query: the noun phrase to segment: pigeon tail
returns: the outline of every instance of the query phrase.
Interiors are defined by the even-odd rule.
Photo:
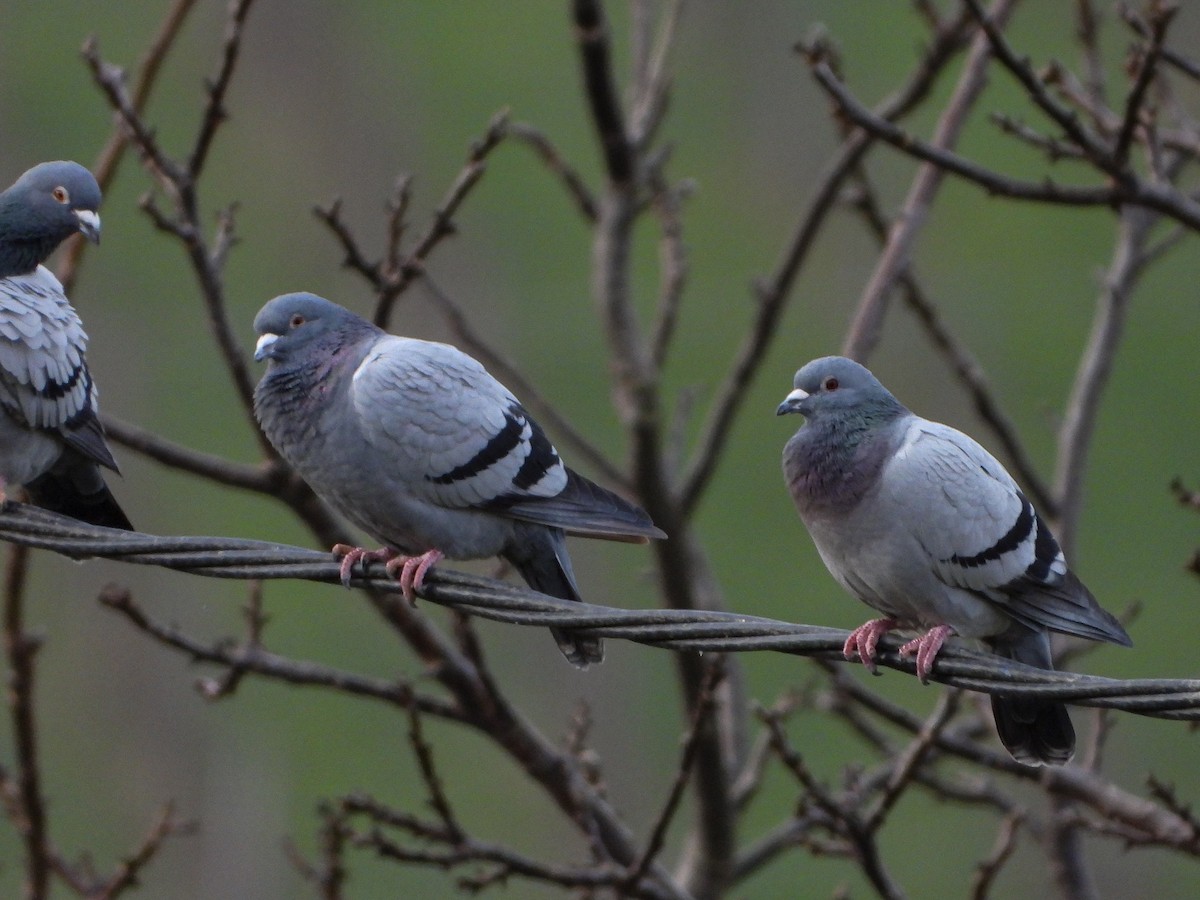
[[[1072,758],[1075,746],[1075,733],[1065,705],[1025,698],[993,696],[991,702],[997,732],[1003,745],[1017,761],[1029,766],[1064,765]],[[1032,631],[1016,624],[1007,633],[993,642],[993,649],[1000,655],[1019,662],[1049,670],[1053,670],[1048,635],[1043,631]]]
[[[90,464],[92,478],[88,478],[81,485],[78,471],[52,470],[25,485],[31,501],[37,506],[97,526],[133,531],[134,527],[99,474],[98,468]]]
[[[582,602],[566,547],[565,533],[561,528],[538,527],[519,528],[513,546],[505,550],[502,557],[513,565],[532,589],[556,597]],[[563,654],[572,665],[582,669],[604,661],[603,639],[557,628],[550,628],[551,632]]]

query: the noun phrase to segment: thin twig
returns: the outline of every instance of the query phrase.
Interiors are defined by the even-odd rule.
[[[966,346],[949,329],[934,303],[926,294],[910,264],[899,280],[905,302],[915,315],[936,348],[942,353],[969,394],[982,421],[992,430],[1030,497],[1046,516],[1054,518],[1057,510],[1056,500],[1035,467],[1017,433],[1015,425],[1002,409],[988,382],[982,366]],[[854,206],[863,216],[877,238],[882,241],[886,236],[886,226],[874,191],[864,172],[858,172],[857,177],[859,189]]]
[[[1151,33],[1149,41],[1139,54],[1135,81],[1127,97],[1122,123],[1113,152],[1114,163],[1122,167],[1127,165],[1129,152],[1133,142],[1135,131],[1141,123],[1147,91],[1155,76],[1167,29],[1178,7],[1163,4],[1159,6],[1151,17]]]
[[[430,805],[437,814],[447,834],[447,841],[451,843],[461,843],[465,837],[465,833],[458,822],[446,795],[435,765],[432,748],[424,738],[420,714],[415,704],[409,706],[409,738],[424,783],[428,792]]]
[[[1096,307],[1091,333],[1079,364],[1060,428],[1053,493],[1058,499],[1059,519],[1058,537],[1069,557],[1073,549],[1082,505],[1087,456],[1090,449],[1101,398],[1108,382],[1122,336],[1134,287],[1144,268],[1144,252],[1151,231],[1159,217],[1143,209],[1126,208],[1120,214],[1113,254]]]
[[[992,852],[982,861],[977,866],[972,880],[971,893],[972,900],[986,900],[990,893],[993,883],[1016,849],[1016,840],[1024,817],[1019,813],[1010,813],[1002,819]]]
[[[901,210],[890,230],[881,255],[856,307],[854,318],[843,343],[842,355],[865,362],[879,340],[888,299],[898,279],[907,269],[917,237],[923,228],[945,173],[939,166],[928,162],[917,171]],[[938,120],[930,145],[945,152],[954,146],[985,83],[985,73],[990,60],[989,44],[985,37],[977,35],[968,51],[967,58],[955,89]],[[997,0],[990,13],[999,28],[1003,26],[1015,5],[1014,0]]]
[[[208,99],[202,118],[202,123],[189,156],[186,169],[193,183],[200,178],[219,127],[228,117],[224,104],[239,58],[244,26],[254,0],[230,0],[228,9],[220,64],[217,75],[206,83]]]
[[[913,781],[915,773],[929,755],[937,734],[946,726],[957,710],[960,695],[956,692],[948,691],[942,694],[934,710],[927,719],[921,730],[904,750],[889,762],[890,772],[885,786],[874,808],[864,819],[864,828],[873,832],[879,829],[899,799]]]
[[[650,864],[662,850],[668,828],[678,808],[693,767],[699,743],[699,737],[706,720],[713,714],[716,702],[715,695],[716,688],[724,677],[724,664],[720,656],[708,663],[705,679],[699,700],[693,711],[693,720],[684,740],[679,763],[666,801],[655,822],[643,853],[631,869],[626,884],[630,889],[643,879]]]
[[[16,816],[14,823],[23,840],[25,873],[24,894],[26,900],[41,900],[48,895],[50,869],[46,809],[41,785],[34,694],[34,659],[41,642],[24,629],[24,594],[29,554],[26,547],[14,546],[10,548],[4,579],[3,612],[4,648],[9,671],[7,696],[15,746],[16,768]]]
[[[168,53],[173,49],[185,23],[197,0],[174,0],[140,62],[130,100],[132,108],[139,113],[144,111]],[[93,164],[92,171],[102,191],[107,192],[113,181],[129,143],[125,128],[117,122],[108,141]],[[66,294],[70,295],[89,242],[80,240],[68,244],[57,274]],[[90,38],[81,50],[85,55],[92,42]]]
[[[754,318],[716,393],[696,443],[697,450],[680,481],[680,506],[686,514],[695,509],[715,472],[736,418],[774,339],[781,333],[778,326],[796,280],[831,210],[835,207],[844,183],[874,143],[874,136],[860,128],[846,138],[834,159],[827,165],[773,273],[755,284],[754,293],[757,303]],[[899,119],[919,106],[927,98],[938,77],[962,46],[961,31],[953,26],[939,32],[904,85],[879,105],[875,115],[884,120]],[[820,52],[815,47],[808,54]]]
[[[966,6],[976,18],[988,40],[991,52],[1006,69],[1018,80],[1028,97],[1083,150],[1096,166],[1121,181],[1127,174],[1115,160],[1103,141],[1088,131],[1079,121],[1073,111],[1055,100],[1026,59],[1019,58],[1001,33],[1002,23],[992,13],[984,11],[979,0],[963,0]]]
[[[120,861],[113,873],[104,884],[88,894],[90,900],[111,900],[139,887],[142,873],[159,852],[164,842],[171,837],[193,833],[196,827],[195,823],[178,820],[175,815],[174,804],[168,801],[163,807],[158,818],[139,847]]]
[[[376,700],[404,710],[417,709],[424,713],[453,721],[463,721],[466,717],[455,705],[437,697],[415,691],[406,680],[386,681],[280,656],[252,644],[236,648],[225,640],[206,644],[189,636],[177,628],[154,620],[132,597],[128,589],[110,585],[103,590],[98,598],[102,604],[124,616],[133,625],[159,642],[186,654],[191,660],[219,665],[231,672],[252,672],[257,675],[294,686],[320,687],[348,695]],[[205,696],[216,699],[202,680],[198,685]]]
[[[1125,204],[1141,206],[1166,214],[1193,230],[1200,230],[1200,204],[1171,185],[1143,181],[1130,177],[1118,183],[1100,186],[1065,186],[1048,179],[1037,182],[1022,181],[999,174],[958,155],[932,146],[892,123],[873,114],[857,100],[824,62],[818,62],[812,69],[815,79],[837,102],[842,112],[856,124],[913,157],[932,163],[973,183],[995,196],[1054,204],[1081,206],[1119,206]]]
[[[597,201],[577,169],[568,164],[559,151],[546,135],[529,123],[516,122],[509,124],[509,134],[515,139],[531,148],[551,172],[557,175],[582,216],[586,221],[594,223],[597,217]]]
[[[632,181],[634,173],[634,159],[612,73],[609,27],[602,6],[595,0],[572,0],[572,15],[582,60],[585,92],[603,151],[606,170],[611,181],[618,184],[627,184]]]

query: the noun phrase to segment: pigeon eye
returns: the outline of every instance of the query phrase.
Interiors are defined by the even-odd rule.
[[[822,385],[825,391],[833,391],[839,388],[839,382],[837,378],[831,376],[826,378]]]
[[[292,316],[290,320],[290,327],[295,328],[305,323],[305,317],[302,315],[297,313]]]
[[[52,197],[61,204],[67,204],[69,201],[69,193],[65,187],[60,186],[53,188]]]

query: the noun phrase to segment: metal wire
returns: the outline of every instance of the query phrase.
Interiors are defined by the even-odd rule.
[[[731,612],[666,609],[630,610],[554,598],[507,583],[439,567],[429,571],[419,597],[474,616],[524,626],[569,628],[679,651],[704,652],[774,651],[839,660],[848,631],[786,622]],[[239,579],[297,579],[339,584],[339,564],[329,553],[268,542],[233,538],[155,536],[92,526],[38,508],[9,501],[0,512],[0,540],[56,552],[74,558],[100,557],[128,563],[158,566],[208,577]],[[1200,720],[1200,679],[1150,679],[1120,680],[1067,672],[1048,671],[949,644],[938,654],[933,681],[991,694],[1030,697],[1119,710],[1166,719]],[[366,572],[356,571],[351,584],[397,594],[400,589],[379,564],[372,564]],[[897,655],[900,640],[886,636],[880,644],[879,665],[914,674],[914,660]]]

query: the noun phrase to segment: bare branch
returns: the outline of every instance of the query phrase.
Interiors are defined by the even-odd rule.
[[[693,720],[684,741],[679,764],[666,801],[656,821],[644,851],[635,864],[631,868],[625,885],[631,888],[642,881],[650,864],[660,853],[664,844],[667,830],[677,810],[693,768],[699,744],[699,737],[706,720],[713,715],[716,703],[715,692],[717,686],[724,677],[724,663],[720,656],[706,666],[705,678],[698,701],[693,710]]]
[[[1097,106],[1105,106],[1106,83],[1104,66],[1100,49],[1100,14],[1095,7],[1094,0],[1076,0],[1076,32],[1083,55],[1087,92]]]
[[[603,151],[606,170],[611,181],[617,184],[628,185],[634,178],[634,159],[612,73],[609,27],[602,7],[597,0],[572,0],[572,14],[583,65],[585,91]]]
[[[143,208],[151,217],[157,227],[174,235],[182,244],[200,288],[215,340],[247,416],[251,419],[253,385],[242,350],[229,319],[224,290],[222,267],[226,251],[234,239],[233,210],[230,206],[220,218],[215,238],[217,251],[211,251],[204,237],[197,193],[197,181],[224,113],[221,104],[240,50],[242,27],[253,0],[233,0],[230,7],[220,73],[209,89],[209,101],[187,165],[180,164],[167,155],[131,100],[124,86],[124,73],[118,68],[102,61],[93,41],[85,47],[84,54],[93,72],[93,78],[128,129],[130,138],[159,184],[170,196],[175,207],[175,218],[169,218],[158,210],[149,197],[143,201]],[[255,432],[265,453],[274,454],[266,439],[256,427]]]
[[[1025,488],[1040,510],[1052,518],[1056,515],[1057,501],[1045,484],[1028,455],[1017,433],[1015,425],[1002,409],[992,391],[981,365],[966,346],[951,333],[932,301],[923,290],[911,265],[898,279],[906,305],[914,312],[933,344],[945,357],[969,394],[982,421],[992,430]],[[857,179],[860,190],[853,205],[864,217],[876,237],[882,240],[886,237],[886,226],[875,194],[865,174],[859,171]]]
[[[989,42],[991,51],[1002,65],[1018,80],[1028,97],[1080,147],[1094,164],[1118,181],[1124,180],[1127,174],[1113,156],[1102,140],[1087,130],[1079,121],[1074,112],[1054,99],[1045,88],[1044,84],[1026,60],[1018,57],[1001,33],[1002,21],[994,12],[985,13],[979,0],[963,0],[978,21]]]
[[[891,228],[875,269],[858,302],[853,321],[843,343],[842,354],[862,362],[867,360],[879,340],[888,300],[897,281],[908,268],[913,248],[946,173],[940,166],[927,162],[916,174],[902,208]],[[959,80],[936,125],[930,146],[939,151],[948,151],[956,144],[969,115],[985,84],[985,74],[991,58],[988,39],[978,34],[972,42]],[[990,12],[998,28],[1003,26],[1015,6],[1015,0],[996,0]]]
[[[306,663],[279,656],[252,642],[236,648],[225,640],[207,645],[190,637],[177,628],[156,622],[135,602],[127,589],[110,584],[99,596],[100,603],[121,614],[137,628],[161,643],[179,650],[193,660],[227,667],[230,672],[249,672],[291,685],[321,687],[349,695],[377,700],[404,710],[417,709],[424,713],[455,721],[464,721],[465,717],[459,709],[442,699],[418,692],[406,681],[385,681],[338,670],[314,663]],[[210,699],[217,699],[225,694],[212,691],[206,679],[197,684],[203,694]]]
[[[746,395],[778,330],[777,326],[800,271],[845,183],[874,142],[874,137],[862,128],[850,134],[820,177],[815,190],[773,273],[755,285],[756,315],[715,396],[696,443],[696,453],[681,479],[680,506],[686,514],[694,510],[712,477]],[[937,78],[963,45],[959,27],[951,26],[935,34],[934,41],[904,85],[878,108],[876,115],[883,120],[897,119],[916,108],[928,95]]]
[[[930,753],[937,734],[944,729],[957,710],[960,695],[952,690],[942,694],[935,709],[930,715],[915,738],[905,750],[895,757],[885,787],[873,809],[863,822],[863,827],[873,833],[880,828],[897,801],[914,780],[915,773]]]
[[[24,594],[29,553],[26,547],[14,546],[10,549],[4,579],[3,612],[4,650],[9,671],[7,696],[16,755],[15,798],[10,815],[23,841],[25,874],[24,893],[27,900],[41,900],[47,896],[51,865],[46,810],[41,784],[34,696],[34,659],[41,642],[24,629]]]
[[[978,864],[971,884],[971,897],[975,900],[986,900],[997,877],[1016,849],[1016,840],[1024,817],[1018,813],[1013,813],[1004,817],[998,831],[995,845],[989,856]]]
[[[664,117],[667,101],[669,78],[667,71],[667,61],[673,47],[683,8],[683,0],[668,0],[663,11],[658,33],[644,67],[637,72],[634,81],[635,96],[631,105],[629,132],[631,142],[642,150],[648,147]]]
[[[313,206],[313,214],[331,230],[341,246],[345,254],[343,266],[352,269],[361,275],[379,291],[384,290],[385,280],[382,263],[378,262],[371,262],[366,259],[356,239],[341,217],[342,200],[336,197],[328,207]]]
[[[407,255],[399,270],[384,272],[384,286],[378,293],[378,301],[373,320],[378,326],[387,327],[395,300],[415,279],[424,273],[426,261],[433,250],[443,239],[455,233],[453,217],[474,186],[480,181],[486,169],[485,159],[501,142],[507,134],[508,110],[502,110],[493,116],[483,137],[472,145],[467,163],[458,175],[440,204],[424,234],[418,238],[414,247]],[[393,205],[392,222],[389,231],[394,235],[397,231],[397,216],[402,215],[406,204],[397,203]]]
[[[1107,384],[1123,332],[1133,288],[1144,268],[1144,254],[1150,232],[1158,220],[1157,216],[1145,210],[1126,208],[1120,214],[1117,227],[1117,240],[1097,305],[1089,340],[1079,365],[1060,428],[1054,492],[1058,500],[1060,526],[1058,536],[1069,557],[1073,548],[1082,501],[1087,454],[1090,448],[1101,397]]]
[[[117,443],[171,468],[186,472],[232,487],[238,487],[263,493],[277,493],[280,483],[279,475],[274,464],[249,465],[237,463],[215,455],[202,452],[172,442],[144,428],[104,414],[102,419],[107,436]]]
[[[203,113],[201,126],[190,154],[186,168],[192,182],[198,179],[202,174],[218,128],[228,117],[224,102],[239,58],[243,31],[253,0],[230,0],[219,73],[207,83],[208,102]]]
[[[176,819],[173,803],[168,802],[164,806],[157,820],[139,847],[122,859],[106,883],[89,893],[88,897],[97,900],[113,900],[129,891],[140,887],[140,877],[145,869],[158,853],[163,843],[171,837],[193,833],[196,827],[194,823]]]
[[[140,114],[145,108],[167,55],[174,47],[188,16],[196,4],[196,0],[174,0],[140,62],[131,98],[131,107]],[[109,139],[93,166],[93,173],[103,192],[108,191],[129,143],[125,129],[118,121]],[[85,241],[73,241],[68,245],[57,274],[64,287],[65,295],[70,296],[81,263],[89,243]],[[86,57],[90,48],[94,54],[94,39],[88,39],[81,51]]]
[[[1147,45],[1141,51],[1137,64],[1136,78],[1127,98],[1124,115],[1113,153],[1114,162],[1121,167],[1126,166],[1135,131],[1140,125],[1147,91],[1156,74],[1157,65],[1162,53],[1166,31],[1178,8],[1170,5],[1159,5],[1151,17],[1151,35]]]
[[[884,898],[903,898],[905,894],[884,867],[872,829],[860,819],[854,800],[838,798],[817,781],[808,769],[801,755],[790,745],[780,724],[767,717],[765,722],[770,731],[773,745],[781,760],[806,790],[805,800],[815,805],[828,819],[826,827],[844,839],[876,891]]]
[[[1200,81],[1200,64],[1168,48],[1161,48],[1162,59],[1177,70],[1195,81]],[[1153,27],[1124,2],[1117,4],[1118,12],[1125,23],[1136,33],[1144,39],[1151,40],[1153,36]]]
[[[429,802],[441,821],[446,833],[447,843],[460,844],[465,839],[465,833],[459,824],[446,795],[435,765],[432,748],[424,738],[419,711],[415,706],[409,706],[409,736],[423,781],[429,794]]]
[[[594,223],[597,217],[597,201],[576,169],[569,165],[547,136],[528,123],[517,122],[509,124],[509,135],[532,149],[551,172],[558,176],[568,194],[585,220]]]

